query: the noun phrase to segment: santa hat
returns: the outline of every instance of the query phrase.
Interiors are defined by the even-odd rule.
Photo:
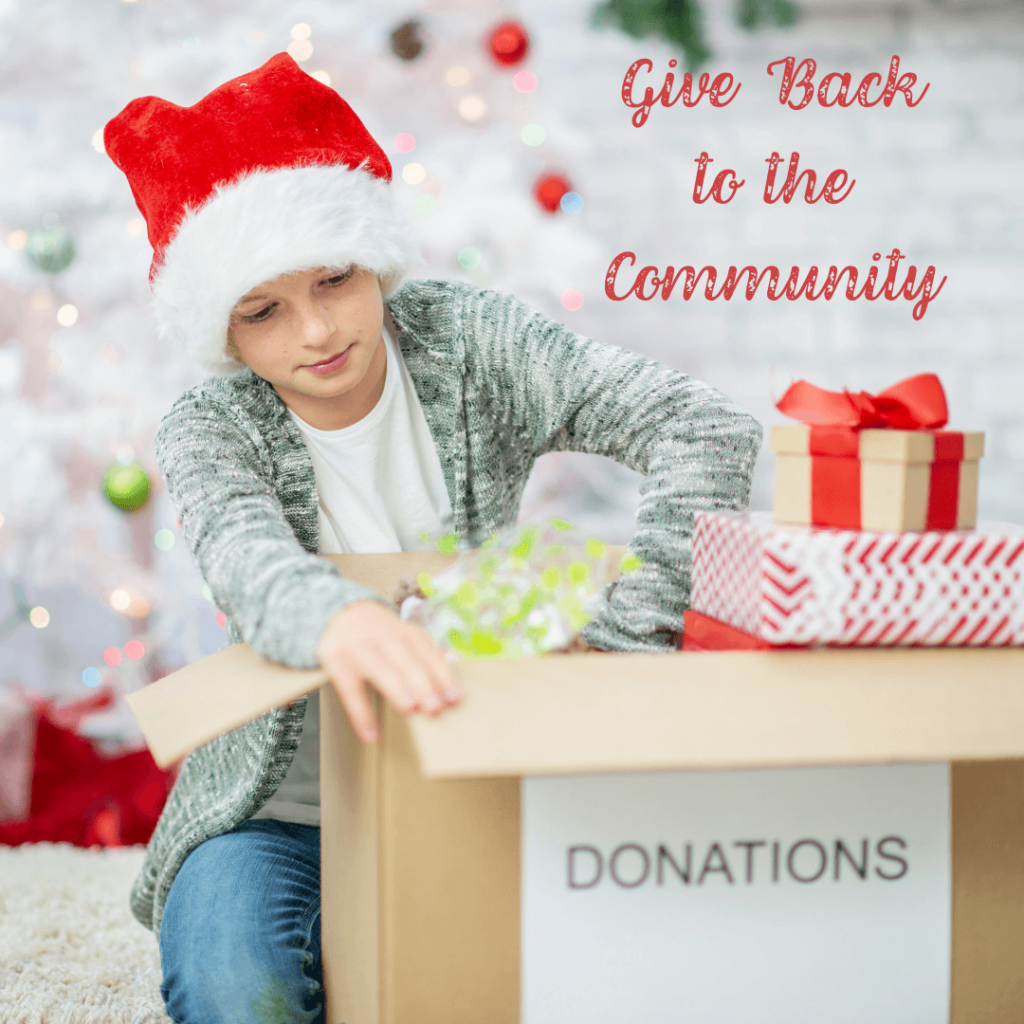
[[[191,107],[182,107],[150,95],[133,101],[104,127],[104,148],[127,177],[154,250],[150,278],[161,337],[184,346],[211,372],[228,375],[243,368],[227,350],[228,317],[238,300],[256,286],[288,272],[355,264],[380,276],[385,296],[392,293],[416,257],[408,226],[392,202],[390,161],[349,106],[336,92],[302,71],[290,55],[280,52],[256,70],[221,85]]]

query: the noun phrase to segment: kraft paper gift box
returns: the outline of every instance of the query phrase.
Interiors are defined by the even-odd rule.
[[[800,380],[790,386],[776,405],[781,412],[801,422],[797,425],[775,425],[771,433],[771,448],[776,454],[775,519],[783,523],[881,531],[971,529],[975,525],[979,460],[983,455],[984,433],[943,431],[948,418],[945,394],[937,375],[927,373],[906,379],[875,395],[865,392],[830,392]]]
[[[828,765],[954,764],[948,776],[951,811],[951,889],[941,894],[952,950],[941,1005],[955,1024],[1019,1024],[1024,1003],[1024,724],[1024,652],[1017,650],[907,650],[554,655],[524,660],[471,660],[458,663],[464,701],[437,718],[401,717],[384,707],[381,740],[372,746],[357,742],[334,690],[321,670],[298,671],[264,661],[241,643],[194,663],[128,696],[158,764],[170,765],[210,739],[317,690],[321,711],[322,958],[329,1024],[507,1024],[530,1018],[521,979],[546,935],[524,925],[531,880],[521,874],[533,851],[533,829],[521,816],[535,784],[592,780],[599,796],[624,782],[732,777],[735,773],[689,771]],[[345,573],[390,598],[400,577],[446,564],[437,552],[333,557]],[[629,991],[633,1020],[645,1020],[644,991]],[[591,988],[610,972],[594,969]],[[911,943],[893,961],[914,957]],[[831,1002],[817,1019],[834,1019]],[[854,977],[859,990],[872,979]]]
[[[975,526],[979,462],[984,450],[983,432],[917,431],[795,425],[773,425],[770,446],[776,454],[775,516],[776,522],[878,531],[915,531],[945,529],[971,529]]]

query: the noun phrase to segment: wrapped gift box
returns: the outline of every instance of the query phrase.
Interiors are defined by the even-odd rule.
[[[806,995],[822,974],[841,977],[844,1009],[873,994],[885,1003],[864,1020],[1018,1024],[1024,980],[1024,875],[1019,868],[1024,833],[1024,650],[865,650],[557,655],[519,660],[469,660],[457,664],[464,701],[437,718],[402,717],[385,708],[380,742],[360,745],[323,670],[295,671],[263,660],[239,643],[128,695],[158,764],[167,766],[213,738],[271,710],[320,691],[322,953],[328,1024],[447,1024],[482,1020],[491,1024],[680,1019],[693,1009],[698,987],[715,1006],[699,1018],[761,1024],[765,1005],[786,1005],[788,1021],[815,1022],[834,1016],[839,987],[809,1001]],[[843,770],[812,766],[861,766],[902,774],[920,768],[933,782],[925,814],[938,831],[917,843],[904,829],[923,804],[912,801],[885,826],[893,834],[863,832],[848,822]],[[441,557],[427,554],[332,556],[345,574],[391,597],[400,576],[438,569]],[[751,824],[755,813],[800,815],[810,791],[824,795],[826,814],[812,833]],[[907,904],[896,853],[912,865],[905,881],[923,878],[927,857],[941,868],[942,891]],[[860,927],[848,957],[821,959],[790,948],[810,927],[828,952],[849,927]],[[885,960],[893,1001],[884,1002],[881,980],[852,961],[895,936],[899,951]],[[919,980],[921,948],[946,957],[941,975],[929,974],[928,1007],[899,1001]],[[699,837],[685,832],[714,808],[733,802],[742,813],[727,833]],[[769,955],[780,955],[785,978],[755,983],[752,976]],[[698,926],[690,910],[716,890],[725,902]],[[686,982],[676,1004],[666,1011],[654,989],[675,979]],[[849,883],[855,914],[836,917],[829,901]],[[766,917],[749,911],[757,890],[775,903]],[[689,928],[693,958],[680,957],[673,942]],[[757,1003],[746,1015],[729,1010],[746,990]],[[806,927],[781,928],[795,900]],[[710,948],[710,931],[728,928],[733,940]],[[586,945],[573,974],[556,970]],[[818,870],[815,840],[817,835],[831,863]],[[857,773],[871,804],[879,788]],[[650,989],[631,981],[644,969],[653,980]],[[731,858],[734,877],[727,880],[719,853]],[[778,846],[780,879],[769,873]],[[760,798],[739,800],[753,782]],[[928,910],[933,928],[913,916]],[[650,818],[641,832],[634,813]]]
[[[976,520],[978,461],[983,455],[984,433],[946,431],[947,405],[941,382],[935,374],[919,374],[874,395],[866,392],[830,392],[800,380],[789,387],[776,407],[801,424],[773,426],[770,445],[776,454],[775,518],[777,522],[879,531],[973,529]]]
[[[690,607],[771,644],[990,646],[1024,645],[1024,527],[982,521],[973,532],[886,533],[779,526],[770,513],[701,512],[695,516]]]
[[[975,526],[979,462],[984,450],[983,432],[915,431],[798,425],[773,425],[770,444],[776,455],[775,520],[781,523],[827,526],[878,531],[912,531],[950,529],[971,529]]]

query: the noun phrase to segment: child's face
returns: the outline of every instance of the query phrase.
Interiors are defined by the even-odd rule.
[[[331,430],[358,421],[371,410],[382,392],[386,360],[381,338],[384,306],[378,280],[373,273],[359,269],[322,268],[285,275],[256,287],[236,304],[231,316],[229,337],[242,361],[261,377],[270,382],[286,404],[313,426]]]

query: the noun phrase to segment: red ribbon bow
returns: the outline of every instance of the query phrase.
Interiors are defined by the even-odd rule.
[[[775,405],[784,414],[811,426],[838,426],[856,429],[882,427],[902,430],[933,429],[942,428],[948,421],[948,411],[944,390],[938,377],[932,373],[924,373],[905,379],[877,394],[827,391],[802,380],[791,385]]]

